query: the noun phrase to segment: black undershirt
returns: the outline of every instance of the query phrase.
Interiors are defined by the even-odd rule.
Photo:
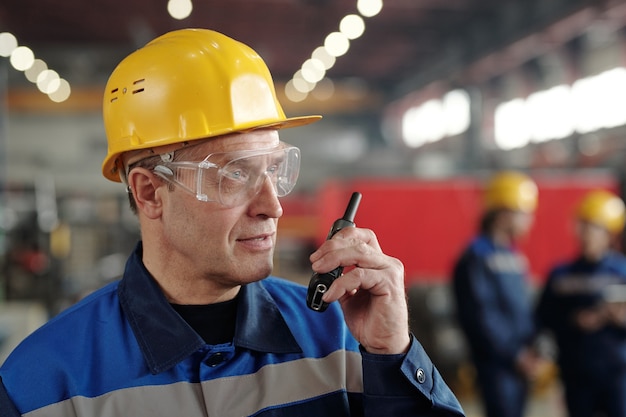
[[[236,318],[238,296],[232,300],[219,303],[204,305],[187,305],[171,304],[174,309],[202,338],[208,344],[216,345],[219,344],[231,343],[234,337]]]

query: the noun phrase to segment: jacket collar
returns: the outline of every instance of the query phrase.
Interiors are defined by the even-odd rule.
[[[118,287],[120,303],[145,359],[153,374],[166,371],[205,345],[202,339],[172,308],[163,293],[142,262],[142,244],[141,241],[127,261],[123,278]],[[272,297],[264,287],[263,282],[259,281],[241,287],[234,341],[236,347],[264,352],[281,353],[296,353],[302,351]]]

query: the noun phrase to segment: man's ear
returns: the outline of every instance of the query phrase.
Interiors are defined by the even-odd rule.
[[[157,190],[162,184],[161,180],[150,170],[138,167],[130,170],[128,177],[128,184],[137,206],[137,210],[145,215],[150,219],[154,219],[159,217],[161,213],[162,201]]]

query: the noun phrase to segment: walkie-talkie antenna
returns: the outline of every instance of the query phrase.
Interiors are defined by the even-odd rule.
[[[360,192],[354,192],[352,195],[343,217],[343,219],[353,222],[362,196]]]

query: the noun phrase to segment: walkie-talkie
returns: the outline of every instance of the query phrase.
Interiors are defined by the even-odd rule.
[[[324,312],[328,306],[328,303],[322,301],[322,297],[330,287],[333,281],[341,276],[344,268],[340,266],[329,272],[321,274],[314,273],[310,280],[307,293],[307,303],[308,307],[317,312]],[[331,239],[336,233],[345,227],[355,227],[354,218],[362,195],[358,192],[354,192],[351,197],[345,212],[342,218],[336,220],[333,224],[327,236],[327,240]]]

